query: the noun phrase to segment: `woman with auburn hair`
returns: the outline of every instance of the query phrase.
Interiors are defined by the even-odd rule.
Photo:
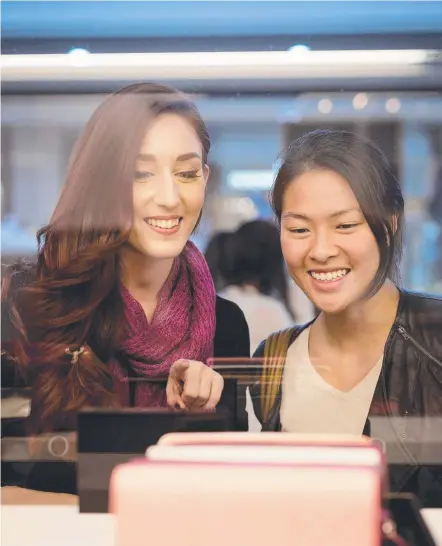
[[[65,185],[49,224],[38,232],[37,264],[12,266],[5,276],[2,288],[3,309],[2,364],[3,386],[21,383],[31,387],[32,397],[29,424],[32,434],[75,429],[77,411],[86,406],[105,407],[137,406],[212,409],[218,404],[223,388],[223,378],[204,363],[211,357],[249,357],[249,333],[243,314],[236,305],[217,297],[208,267],[202,255],[189,239],[200,220],[209,173],[207,163],[210,141],[206,127],[195,106],[185,95],[172,88],[151,82],[127,87],[109,96],[93,114],[77,144],[68,168]],[[150,382],[165,377],[164,383]]]

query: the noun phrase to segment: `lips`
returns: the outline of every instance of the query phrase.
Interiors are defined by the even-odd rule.
[[[179,228],[183,217],[175,216],[172,217],[149,217],[144,219],[145,223],[151,228],[155,231],[164,234],[170,234],[175,233]]]
[[[351,270],[347,268],[336,268],[338,269],[318,270],[312,270],[308,271],[311,286],[314,291],[321,293],[333,293],[339,291],[341,288],[347,281],[348,276],[351,272]]]
[[[319,270],[311,270],[308,272],[311,277],[317,281],[324,282],[333,282],[343,278],[350,272],[350,268],[335,268],[337,269]]]
[[[182,218],[178,216],[172,217],[148,217],[144,219],[146,223],[152,226],[157,227],[164,229],[172,229],[178,225]]]

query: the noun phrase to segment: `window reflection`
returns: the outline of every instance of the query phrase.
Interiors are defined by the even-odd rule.
[[[442,126],[442,97],[436,93],[412,92],[406,93],[343,92],[339,93],[304,93],[295,97],[278,95],[250,96],[246,94],[226,98],[204,97],[197,99],[197,105],[207,121],[213,142],[211,161],[212,172],[203,222],[195,237],[197,244],[204,250],[213,235],[220,231],[233,230],[245,221],[258,218],[271,219],[267,197],[278,154],[287,143],[300,135],[316,128],[343,128],[362,134],[375,141],[390,161],[393,173],[399,178],[405,196],[407,225],[403,266],[403,277],[406,288],[441,293],[442,263],[440,211],[441,179],[440,153]],[[47,221],[58,197],[71,150],[82,126],[98,103],[103,99],[103,95],[37,95],[28,97],[9,94],[3,97],[2,144],[2,243],[4,264],[16,256],[34,253],[36,229]]]

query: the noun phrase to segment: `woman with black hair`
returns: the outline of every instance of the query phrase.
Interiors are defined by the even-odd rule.
[[[440,449],[442,432],[442,299],[422,294],[413,294],[400,288],[399,276],[404,212],[404,201],[399,184],[392,175],[386,158],[373,143],[356,134],[337,130],[317,130],[298,139],[286,151],[271,194],[273,208],[281,227],[282,251],[292,278],[321,312],[307,325],[293,327],[268,337],[254,354],[265,359],[262,380],[251,388],[256,413],[263,425],[263,430],[282,430],[291,432],[367,434],[379,438],[387,450],[392,491],[413,491],[426,506],[442,506],[442,453]]]
[[[226,286],[221,295],[225,298],[237,304],[244,313],[248,324],[250,333],[251,351],[255,350],[264,337],[277,330],[289,327],[293,324],[294,319],[288,298],[288,285],[283,256],[279,239],[279,232],[275,224],[262,220],[255,220],[242,225],[225,239],[221,258],[219,262],[219,269]]]

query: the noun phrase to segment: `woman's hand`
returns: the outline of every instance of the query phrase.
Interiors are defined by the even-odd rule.
[[[173,364],[170,370],[166,390],[168,405],[175,408],[199,410],[213,410],[220,400],[224,384],[222,376],[201,362],[192,360],[180,359]]]

